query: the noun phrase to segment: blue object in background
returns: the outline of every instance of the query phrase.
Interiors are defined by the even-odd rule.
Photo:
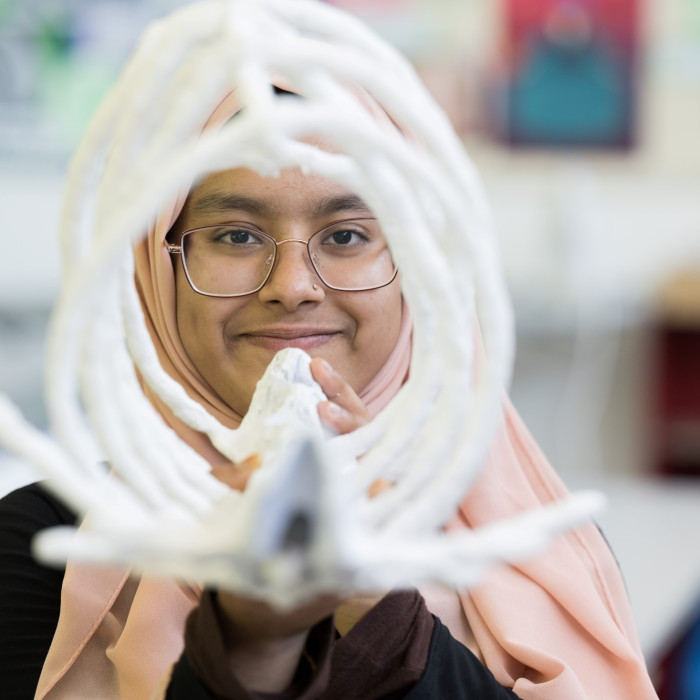
[[[678,652],[677,685],[678,700],[700,700],[700,616],[687,636]]]
[[[655,685],[659,695],[660,700],[700,700],[700,609],[698,609],[690,625],[680,638],[660,661],[656,667],[651,670],[656,679]]]
[[[509,99],[509,113],[511,140],[515,143],[535,143],[545,145],[626,145],[630,137],[630,95],[626,83],[624,68],[615,54],[600,41],[590,41],[574,46],[553,42],[545,36],[534,42],[528,57],[511,84]]]

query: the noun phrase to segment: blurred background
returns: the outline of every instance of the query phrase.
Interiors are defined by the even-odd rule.
[[[608,494],[610,505],[600,521],[625,573],[644,651],[661,697],[674,700],[700,699],[700,554],[695,540],[700,529],[700,16],[700,0],[343,0],[335,3],[362,17],[409,56],[457,129],[481,173],[497,221],[505,271],[516,311],[518,350],[511,390],[514,402],[547,455],[572,488],[596,487]],[[66,164],[93,110],[121,68],[143,27],[153,18],[185,3],[171,0],[22,0],[0,0],[0,385],[36,424],[47,427],[42,396],[44,339],[48,317],[60,283],[57,226]],[[0,451],[0,494],[32,478],[31,471]]]

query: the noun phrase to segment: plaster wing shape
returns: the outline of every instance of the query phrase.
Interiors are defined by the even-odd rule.
[[[255,453],[265,457],[244,493],[226,492],[205,516],[193,522],[179,513],[148,520],[120,521],[118,528],[112,518],[92,515],[82,528],[53,528],[41,534],[34,545],[39,557],[57,565],[69,557],[75,561],[121,564],[141,572],[202,581],[212,585],[232,587],[248,595],[265,598],[282,608],[290,607],[315,594],[396,587],[438,580],[461,586],[477,583],[490,566],[500,561],[522,561],[545,548],[553,536],[572,527],[601,505],[598,494],[579,494],[576,499],[475,531],[448,535],[422,534],[409,541],[400,534],[382,537],[360,517],[367,498],[352,481],[357,460],[332,443],[317,418],[316,407],[323,393],[311,378],[308,365],[310,359],[302,350],[290,349],[278,353],[259,384],[246,420],[232,436],[231,450],[241,460]]]

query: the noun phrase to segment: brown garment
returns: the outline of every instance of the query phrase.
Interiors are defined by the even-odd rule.
[[[400,698],[420,679],[427,663],[434,623],[434,619],[426,607],[423,598],[416,589],[388,594],[358,622],[346,636],[337,641],[331,659],[331,671],[329,683],[321,698],[329,700],[346,700],[361,698],[365,700]]]
[[[336,640],[331,618],[322,621],[311,630],[293,682],[288,689],[280,693],[254,693],[244,688],[229,669],[225,646],[214,595],[205,591],[199,607],[192,611],[187,622],[185,640],[185,654],[189,665],[217,700],[340,700],[402,697],[410,687],[420,679],[427,662],[434,622],[420,594],[413,590],[388,594],[367,613],[345,637]]]

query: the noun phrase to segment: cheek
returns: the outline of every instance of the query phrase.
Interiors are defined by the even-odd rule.
[[[392,349],[396,341],[401,322],[402,310],[402,298],[400,286],[396,280],[390,285],[375,291],[366,308],[364,314],[365,322],[374,329],[382,329],[380,337],[386,337],[386,342],[391,343]]]
[[[209,369],[213,363],[211,357],[216,345],[212,342],[210,326],[204,309],[198,309],[198,304],[183,300],[183,302],[178,304],[177,315],[178,330],[182,344],[190,360],[201,375],[209,381]]]
[[[189,352],[189,347],[193,339],[199,336],[202,326],[206,327],[204,320],[207,314],[206,306],[202,302],[205,298],[193,292],[183,275],[179,274],[177,280],[176,315],[179,334],[183,344]]]
[[[207,377],[213,364],[227,351],[223,329],[225,319],[235,312],[232,301],[207,297],[194,292],[185,279],[177,279],[177,299],[176,314],[178,330],[182,343],[191,361],[202,375]]]
[[[356,309],[355,316],[357,327],[357,334],[355,338],[355,349],[361,355],[369,374],[373,376],[382,366],[395,346],[397,341],[401,325],[402,309],[402,300],[400,287],[396,282],[391,285],[371,293]]]

